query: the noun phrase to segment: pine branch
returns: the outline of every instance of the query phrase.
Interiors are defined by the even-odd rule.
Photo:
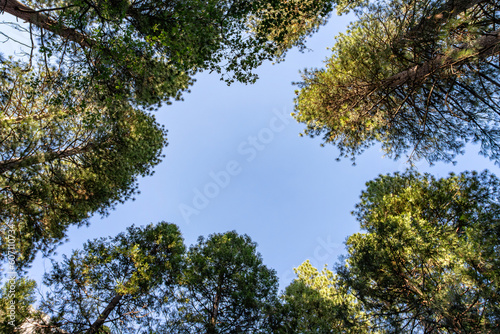
[[[74,29],[66,27],[48,16],[39,11],[37,11],[15,0],[0,0],[0,11],[8,13],[16,17],[34,25],[42,29],[44,29],[54,33],[66,39],[74,42],[85,48],[94,46],[94,42],[83,34]]]
[[[54,152],[46,152],[26,157],[9,159],[9,160],[0,161],[0,174],[18,168],[26,167],[37,164],[45,162],[72,156],[79,154],[85,153],[97,147],[96,143],[90,143],[77,147],[69,148],[62,150]]]
[[[449,0],[441,6],[432,11],[432,14],[428,16],[421,20],[417,26],[413,27],[408,31],[406,33],[402,39],[410,39],[417,38],[426,32],[433,31],[442,24],[447,21],[452,17],[457,15],[471,8],[480,3],[489,1],[481,0]]]

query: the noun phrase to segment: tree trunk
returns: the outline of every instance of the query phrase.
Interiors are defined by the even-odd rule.
[[[218,309],[220,300],[220,292],[218,291],[217,290],[216,294],[212,307],[212,311],[210,321],[210,326],[208,332],[207,330],[207,334],[215,334],[216,332],[216,326],[218,313]]]
[[[100,327],[102,326],[109,315],[118,304],[124,295],[122,294],[117,293],[104,310],[96,321],[92,324],[90,328],[87,332],[87,334],[93,334],[97,333]]]
[[[222,296],[222,287],[224,279],[223,275],[221,273],[219,276],[218,285],[216,290],[216,294],[214,298],[210,320],[209,328],[207,332],[207,334],[213,334],[217,333],[216,330],[217,319],[219,311],[219,307]]]
[[[37,11],[15,0],[0,0],[0,11],[3,11],[38,27],[52,32],[60,36],[78,44],[84,48],[92,46],[92,41],[82,34],[74,29],[65,27],[48,16],[39,11]]]
[[[389,88],[396,88],[409,82],[423,80],[437,70],[448,67],[461,65],[471,60],[471,58],[485,58],[497,54],[500,50],[500,30],[495,31],[495,32],[479,37],[475,42],[454,50],[447,55],[441,55],[420,65],[417,65],[410,69],[401,72],[383,80],[385,83],[384,87]],[[465,56],[460,57],[459,52],[472,51],[471,53],[467,52]]]
[[[94,322],[86,333],[87,334],[96,334],[101,326],[102,326],[110,314],[119,303],[122,298],[123,298],[124,294],[116,293],[110,302],[99,316],[97,320]],[[150,251],[150,255],[156,255],[158,250],[158,244],[154,244]],[[125,286],[129,284],[131,278],[123,285]]]

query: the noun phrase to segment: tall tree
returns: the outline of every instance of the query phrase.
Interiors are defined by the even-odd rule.
[[[201,236],[196,245],[191,246],[186,256],[186,266],[183,271],[179,303],[177,309],[167,308],[168,320],[158,331],[169,330],[178,333],[197,333],[201,332],[209,334],[222,333],[267,333],[266,311],[272,304],[276,298],[278,282],[275,272],[262,264],[262,256],[256,252],[256,244],[246,235],[241,236],[233,231],[222,234],[214,234],[205,239]]]
[[[132,332],[139,327],[145,330],[154,329],[156,310],[165,304],[172,295],[182,269],[182,258],[185,248],[177,226],[163,222],[156,225],[149,225],[143,228],[133,227],[113,238],[102,238],[87,242],[82,250],[74,251],[71,257],[65,257],[62,263],[54,263],[52,271],[45,276],[44,282],[51,290],[41,304],[41,310],[52,316],[50,326],[71,333],[100,333],[103,328],[115,332]]]
[[[320,272],[307,261],[295,269],[297,277],[286,289],[281,298],[281,302],[273,312],[273,324],[272,333],[308,334],[319,333],[369,333],[370,324],[362,309],[362,306],[348,288],[340,282],[333,272],[325,268]]]
[[[130,107],[126,102],[119,100],[113,102],[112,108],[121,112],[109,112],[106,104],[96,103],[91,93],[78,89],[77,80],[55,71],[23,72],[23,68],[12,62],[4,70],[12,74],[2,81],[4,90],[0,96],[0,103],[3,118],[0,122],[0,142],[2,146],[0,153],[0,235],[1,239],[0,258],[6,260],[9,237],[14,239],[18,269],[23,268],[33,260],[40,249],[47,256],[64,237],[69,225],[81,226],[87,223],[90,216],[95,213],[105,214],[118,202],[122,202],[134,195],[137,185],[137,177],[150,174],[152,167],[159,163],[162,149],[166,142],[166,132],[150,115]]]
[[[351,235],[346,242],[348,253],[345,264],[339,265],[338,272],[343,282],[349,286],[378,326],[389,332],[458,333],[491,333],[500,331],[500,264],[499,260],[500,238],[500,180],[488,172],[454,175],[441,179],[409,171],[403,174],[380,176],[374,181],[369,182],[354,213],[365,232]]]
[[[305,133],[312,136],[322,135],[325,143],[332,143],[339,148],[341,157],[355,156],[376,142],[380,142],[387,155],[396,158],[406,154],[412,161],[423,158],[432,163],[437,160],[452,161],[456,155],[462,153],[467,142],[480,143],[480,153],[500,164],[500,129],[499,84],[497,79],[500,69],[497,60],[500,49],[500,36],[498,30],[499,1],[413,0],[392,0],[372,3],[356,1],[358,20],[351,25],[347,33],[337,36],[332,57],[327,60],[325,69],[305,70],[296,101],[296,119],[306,125]]]

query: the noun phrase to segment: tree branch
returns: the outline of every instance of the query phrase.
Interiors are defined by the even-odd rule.
[[[84,48],[93,46],[93,41],[81,33],[74,29],[66,27],[48,16],[25,5],[15,0],[0,0],[0,11],[8,13],[14,16],[38,27],[49,31],[78,44]]]
[[[482,2],[485,0],[449,0],[441,6],[435,9],[430,16],[426,17],[420,21],[418,25],[408,30],[402,38],[407,39],[412,39],[417,38],[427,31],[431,31],[433,30],[444,22],[448,21],[451,17],[457,15]]]
[[[90,328],[87,332],[87,334],[95,334],[97,333],[99,328],[102,326],[109,315],[113,310],[119,303],[122,298],[123,298],[124,294],[117,293],[110,302],[104,310],[96,321],[92,324]]]

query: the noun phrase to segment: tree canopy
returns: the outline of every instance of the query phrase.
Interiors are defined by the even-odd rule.
[[[402,174],[386,175],[369,182],[354,213],[365,232],[351,235],[346,242],[348,254],[345,262],[337,268],[342,281],[350,287],[378,328],[390,332],[419,332],[452,333],[463,332],[486,333],[498,331],[500,310],[500,274],[499,267],[500,213],[500,180],[488,172],[451,175],[447,178],[437,179],[429,175],[421,175],[410,171]]]
[[[112,93],[115,98],[125,99],[137,106],[148,107],[172,99],[178,99],[192,82],[192,75],[201,70],[214,71],[223,75],[226,81],[253,82],[257,77],[251,72],[265,60],[280,57],[290,46],[303,44],[303,36],[311,33],[324,22],[332,7],[332,0],[312,1],[288,1],[278,0],[254,1],[210,0],[167,1],[159,0],[98,2],[92,1],[29,1],[25,5],[15,0],[1,0],[0,6],[6,12],[31,24],[30,33],[38,39],[39,55],[47,65],[56,63],[61,70],[77,70],[87,75],[87,87],[99,88],[102,94]]]
[[[10,333],[22,327],[31,326],[33,333],[59,332],[70,333],[167,333],[269,333],[269,316],[276,302],[278,283],[275,271],[266,267],[262,262],[262,257],[256,250],[256,245],[247,235],[238,235],[235,231],[210,235],[206,240],[202,237],[186,252],[180,233],[176,225],[162,222],[155,225],[128,228],[126,233],[121,233],[115,237],[103,238],[88,241],[81,250],[76,250],[60,262],[53,261],[51,271],[45,274],[43,284],[48,288],[36,309],[32,308],[34,281],[21,280],[16,289],[16,320],[7,319],[8,306],[13,297],[8,295],[9,285],[4,286],[5,291],[0,297],[0,324]]]
[[[113,332],[133,331],[139,326],[147,327],[155,322],[155,310],[172,298],[182,269],[182,259],[185,249],[178,227],[172,224],[162,222],[155,225],[149,225],[143,228],[133,227],[128,228],[127,233],[122,233],[112,238],[102,238],[87,242],[82,250],[77,250],[69,257],[65,257],[61,263],[54,263],[52,271],[45,275],[44,282],[51,290],[41,304],[41,310],[52,317],[48,326],[72,333],[98,333],[104,326]]]
[[[147,333],[386,333],[491,333],[500,331],[500,179],[488,172],[468,172],[439,179],[410,170],[370,180],[353,213],[363,229],[346,240],[347,252],[334,271],[316,269],[307,261],[296,269],[297,277],[279,297],[276,271],[266,267],[251,238],[232,231],[199,238],[187,251],[177,226],[164,222],[143,227],[132,227],[114,237],[92,240],[57,263],[43,280],[49,288],[36,311],[33,307],[35,282],[22,278],[9,280],[0,291],[0,328],[11,333],[29,325],[33,332],[98,333],[142,332]],[[257,79],[254,70],[265,60],[280,60],[291,46],[303,47],[305,38],[318,29],[334,6],[330,0],[280,0],[94,1],[64,0],[20,3],[16,0],[0,0],[0,9],[28,23],[26,30],[32,42],[23,59],[0,58],[0,167],[0,260],[9,261],[11,270],[23,271],[41,250],[47,256],[64,240],[69,225],[83,226],[95,212],[105,215],[118,203],[130,199],[137,190],[137,177],[151,174],[166,143],[166,132],[149,112],[166,102],[179,99],[194,81],[194,74],[205,70],[218,73],[224,81],[251,83]],[[341,1],[335,2],[339,13],[353,11],[359,16],[346,33],[338,36],[326,69],[306,70],[298,92],[295,117],[306,125],[305,134],[323,136],[325,142],[339,146],[341,157],[353,157],[378,141],[392,158],[453,161],[469,141],[480,144],[480,152],[500,165],[498,81],[500,38],[497,28],[499,3],[495,1],[433,0]]]
[[[273,313],[273,333],[468,333],[496,333],[499,329],[500,273],[499,269],[500,211],[500,180],[489,172],[468,172],[439,179],[409,170],[404,173],[380,176],[367,184],[367,189],[362,193],[360,202],[353,213],[360,223],[362,231],[352,235],[346,240],[347,253],[336,266],[336,273],[325,268],[320,272],[307,261],[296,269],[297,277],[285,290]]]
[[[116,203],[125,201],[135,193],[137,177],[151,174],[153,166],[159,163],[162,149],[166,142],[166,131],[156,123],[153,117],[119,100],[113,101],[112,108],[120,113],[109,113],[105,104],[92,101],[92,93],[75,88],[72,78],[56,72],[39,71],[26,73],[15,62],[9,62],[3,70],[13,75],[13,79],[2,80],[4,90],[0,100],[2,112],[0,142],[0,232],[1,239],[0,258],[4,259],[7,253],[9,231],[13,231],[15,236],[16,262],[18,269],[23,268],[33,260],[40,249],[46,256],[65,238],[67,227],[73,224],[79,226],[86,224],[93,213],[106,214]]]
[[[276,298],[278,283],[275,271],[266,267],[263,263],[262,257],[256,250],[256,245],[247,235],[239,235],[234,231],[210,235],[207,239],[200,237],[197,244],[191,246],[186,254],[186,265],[183,271],[179,303],[168,321],[159,329],[179,333],[196,333],[203,332],[208,334],[223,333],[268,333],[267,312],[273,304]]]
[[[298,276],[292,283],[288,285],[281,296],[281,300],[273,312],[272,333],[298,333],[302,334],[325,333],[369,333],[370,324],[368,319],[362,310],[362,306],[348,288],[339,281],[337,275],[325,267],[320,273],[310,262],[306,261],[294,270]]]
[[[500,109],[498,92],[500,85],[497,80],[500,68],[497,62],[500,38],[497,30],[499,5],[497,1],[473,1],[437,0],[427,1],[405,0],[357,2],[352,4],[359,19],[351,24],[347,32],[339,35],[324,69],[305,70],[297,95],[295,118],[306,125],[305,135],[322,136],[325,143],[330,143],[340,148],[340,156],[353,158],[378,141],[387,155],[395,159],[405,155],[411,160],[426,159],[431,163],[439,160],[450,161],[463,152],[466,142],[478,143],[482,154],[499,163],[500,159],[499,122]]]

